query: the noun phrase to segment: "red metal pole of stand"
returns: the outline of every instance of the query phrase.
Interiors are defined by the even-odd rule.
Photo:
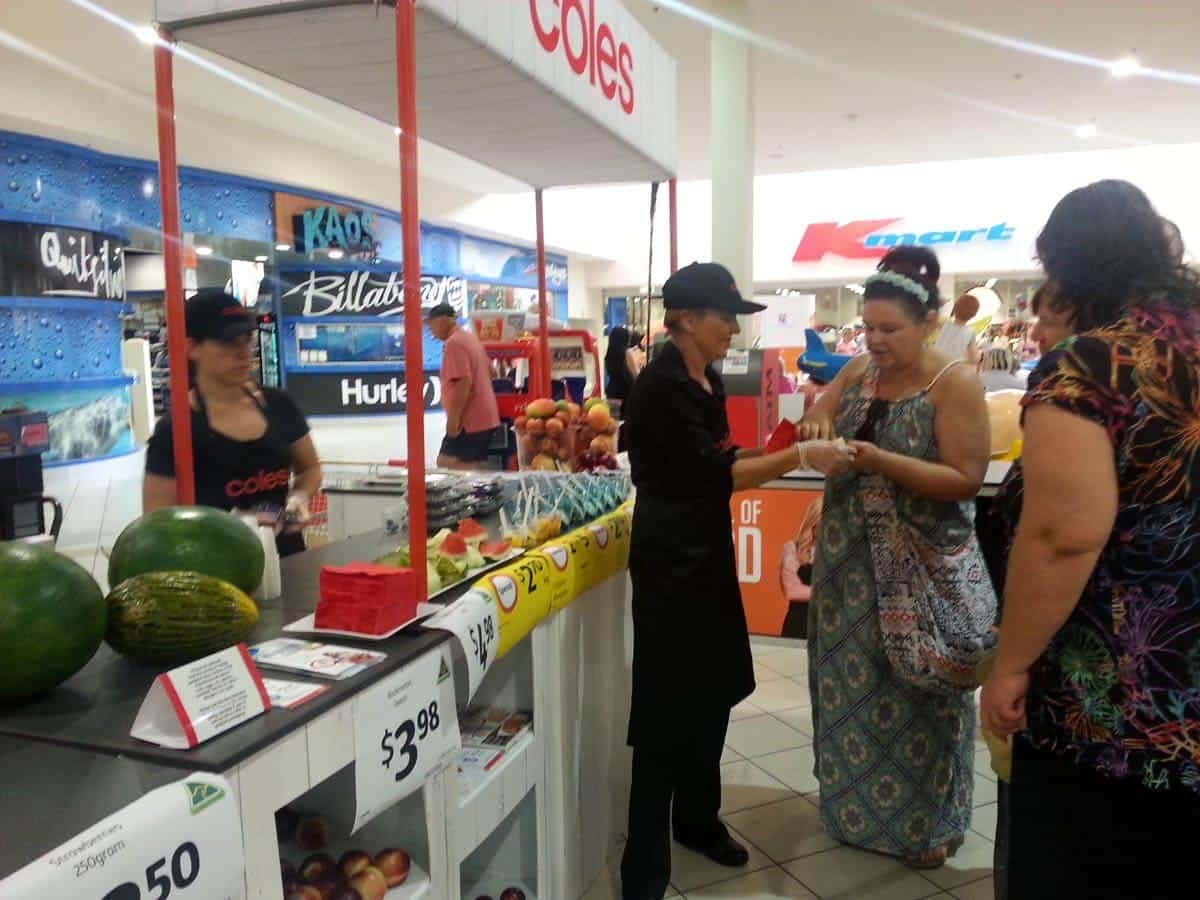
[[[535,193],[536,221],[536,258],[538,273],[539,311],[539,349],[542,362],[542,373],[541,382],[538,386],[540,397],[551,398],[551,357],[549,346],[548,305],[544,226],[543,195],[542,188],[536,188]]]
[[[182,242],[180,226],[179,187],[176,153],[175,106],[173,91],[173,51],[171,34],[160,28],[154,54],[159,162],[159,190],[161,210],[161,232],[164,266],[169,386],[177,500],[180,505],[195,505],[195,492],[187,348],[183,289]]]
[[[423,324],[420,291],[420,228],[418,193],[418,146],[415,59],[415,0],[395,0],[395,40],[401,185],[401,213],[404,302],[406,410],[410,564],[416,579],[418,598],[428,596],[427,572],[424,419]]]
[[[678,269],[678,234],[677,225],[678,221],[677,200],[677,180],[673,178],[668,181],[669,243],[669,253],[670,273],[675,273]]]

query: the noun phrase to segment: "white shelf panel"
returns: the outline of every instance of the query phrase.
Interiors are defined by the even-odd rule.
[[[460,795],[459,805],[449,829],[455,843],[453,856],[459,864],[487,838],[542,779],[542,747],[534,730],[518,738],[496,765],[478,784],[473,784],[467,793]],[[462,790],[462,773],[456,773]]]

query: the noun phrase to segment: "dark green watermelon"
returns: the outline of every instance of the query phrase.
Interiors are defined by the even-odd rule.
[[[180,571],[196,572],[229,582],[249,594],[257,590],[262,581],[265,559],[261,543],[253,531],[231,514],[211,507],[167,507],[142,516],[124,530],[111,551],[108,574],[110,590],[129,578],[149,572]]]
[[[106,605],[102,592],[90,574],[74,561],[49,549],[20,542],[0,542],[0,704],[18,701],[52,689],[72,676],[88,663],[104,638],[106,624]]]

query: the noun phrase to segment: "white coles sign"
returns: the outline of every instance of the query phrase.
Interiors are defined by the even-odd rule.
[[[150,793],[0,882],[0,895],[7,900],[43,900],[48,897],[78,900],[239,900],[244,897],[244,866],[240,811],[228,783],[220,776],[198,773]]]

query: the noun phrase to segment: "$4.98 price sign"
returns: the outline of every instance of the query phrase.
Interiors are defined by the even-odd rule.
[[[385,769],[391,769],[393,761],[398,754],[401,762],[394,772],[394,781],[401,782],[415,770],[419,762],[421,744],[441,727],[441,719],[438,700],[434,700],[425,708],[420,709],[415,718],[408,718],[397,726],[394,733],[390,728],[385,728],[380,744],[380,748],[384,755],[382,764]]]
[[[473,588],[459,599],[427,621],[425,627],[443,629],[454,634],[466,658],[468,679],[468,699],[473,696],[496,658],[500,632],[497,602],[488,591]]]
[[[449,665],[448,645],[442,644],[362,693],[354,702],[356,763],[355,770],[356,813],[354,831],[382,812],[422,787],[429,774],[449,759],[461,746],[453,683]]]
[[[0,896],[8,900],[29,900],[45,898],[95,898],[105,900],[233,900],[244,895],[244,866],[240,811],[226,781],[218,776],[199,774],[153,791],[0,882]]]

